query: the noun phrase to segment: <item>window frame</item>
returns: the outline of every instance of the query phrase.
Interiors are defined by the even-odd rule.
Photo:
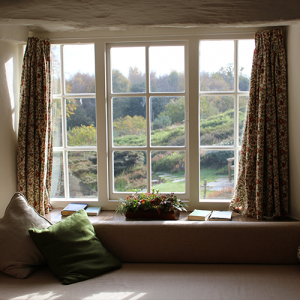
[[[151,151],[157,151],[161,150],[170,151],[185,151],[185,192],[174,192],[178,197],[184,201],[189,200],[189,182],[188,178],[189,172],[188,143],[189,133],[188,135],[189,125],[186,117],[188,114],[188,84],[187,75],[188,71],[187,56],[187,40],[179,40],[177,41],[163,41],[159,42],[155,41],[119,43],[109,43],[106,45],[107,61],[107,97],[108,119],[108,157],[109,165],[108,169],[110,186],[109,184],[109,199],[116,200],[120,198],[124,198],[131,193],[121,192],[117,192],[113,190],[114,184],[114,168],[113,151],[146,151],[147,167],[147,180],[148,192],[151,192]],[[151,136],[151,122],[150,97],[159,97],[161,96],[176,97],[184,96],[185,100],[185,146],[153,146],[150,144]],[[146,97],[146,124],[147,146],[114,146],[112,138],[113,134],[112,99],[115,97]],[[150,71],[149,48],[153,46],[184,46],[184,58],[185,90],[184,92],[150,92]],[[112,88],[111,76],[112,72],[111,65],[110,49],[115,47],[145,47],[145,67],[146,89],[145,93],[138,93],[134,92],[130,93],[113,93]]]
[[[203,96],[232,96],[234,100],[234,126],[233,130],[234,134],[234,144],[229,146],[207,145],[201,145],[200,140],[200,122],[199,125],[199,152],[202,150],[225,151],[234,151],[234,178],[233,182],[235,187],[237,183],[238,166],[239,158],[239,153],[241,149],[241,145],[239,145],[239,98],[245,96],[249,96],[249,91],[239,91],[239,60],[238,62],[239,55],[239,41],[244,40],[254,40],[254,38],[251,39],[247,38],[229,39],[222,38],[220,39],[203,39],[199,40],[199,58],[200,56],[200,45],[201,41],[219,41],[230,40],[234,41],[234,62],[233,66],[234,70],[234,87],[233,91],[201,91],[199,86],[199,122],[200,120],[200,98]],[[199,201],[202,202],[230,202],[229,199],[210,199],[201,198],[200,192],[199,194]],[[199,62],[199,78],[200,76],[200,60]],[[200,156],[199,154],[199,162],[201,166]],[[200,77],[199,80],[200,83]],[[249,88],[250,91],[250,85]]]
[[[258,30],[267,29],[257,27],[249,28],[244,28],[207,28],[203,29],[195,28],[186,29],[178,28],[168,28],[152,29],[148,31],[136,29],[119,32],[100,32],[96,31],[80,33],[47,33],[52,45],[53,44],[95,43],[95,68],[96,90],[96,107],[97,133],[98,175],[98,198],[92,205],[97,206],[101,206],[103,210],[115,210],[119,201],[110,199],[109,194],[108,155],[108,143],[107,138],[108,134],[107,93],[107,67],[106,63],[107,49],[107,44],[115,43],[163,42],[186,41],[187,45],[186,51],[188,71],[185,75],[189,85],[185,87],[189,100],[186,117],[186,123],[195,124],[199,124],[199,90],[198,86],[199,78],[199,41],[209,39],[254,39],[254,35]],[[189,126],[189,149],[188,153],[190,162],[188,175],[189,177],[189,185],[187,188],[189,192],[189,197],[188,202],[189,210],[198,209],[207,209],[224,210],[228,209],[229,201],[221,201],[219,200],[207,201],[200,200],[200,192],[199,185],[200,179],[199,156],[199,142],[200,134],[198,125],[194,126]],[[69,202],[64,199],[54,198],[50,200],[53,207],[64,207]],[[84,199],[85,203],[89,203],[90,199]]]

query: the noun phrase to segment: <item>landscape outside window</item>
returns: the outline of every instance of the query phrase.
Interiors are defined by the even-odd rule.
[[[113,163],[113,191],[122,193],[139,192],[149,192],[154,188],[162,192],[186,193],[185,180],[186,168],[185,164],[186,158],[186,150],[185,137],[186,133],[185,118],[185,78],[184,63],[185,57],[184,46],[178,45],[174,46],[168,45],[157,46],[115,47],[110,48],[111,91],[110,95],[112,126],[111,159]]]
[[[88,45],[52,45],[51,49],[52,69],[53,113],[54,152],[53,167],[53,174],[51,194],[51,198],[93,198],[97,197],[97,162],[96,139],[96,117],[94,59],[94,44]]]
[[[238,164],[238,152],[240,149],[246,114],[246,108],[248,97],[250,82],[252,59],[254,48],[254,40],[242,40],[236,41],[232,40],[214,41],[200,41],[200,86],[199,84],[200,95],[200,199],[231,199],[234,191],[234,174],[237,169],[233,167]]]

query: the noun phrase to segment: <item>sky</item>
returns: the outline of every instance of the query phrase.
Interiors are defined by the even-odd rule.
[[[207,72],[217,72],[222,66],[225,67],[229,64],[233,64],[234,58],[234,42],[231,40],[217,40],[212,41],[201,41],[199,49],[200,55],[200,71],[204,70]],[[155,71],[158,76],[168,74],[174,70],[178,72],[184,72],[184,46],[151,46],[149,49],[149,65],[150,71]],[[94,74],[94,45],[80,45],[64,45],[64,70],[67,78],[72,75],[78,72],[85,73]],[[129,66],[136,67],[145,74],[145,47],[115,47],[111,49],[111,61],[112,69],[118,69],[124,76],[128,77]],[[243,40],[239,42],[239,54],[238,56],[239,66],[244,67],[243,74],[250,76],[254,46],[254,40]],[[58,51],[56,56],[59,56]]]

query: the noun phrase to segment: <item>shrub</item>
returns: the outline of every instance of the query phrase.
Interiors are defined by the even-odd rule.
[[[171,172],[171,173],[184,169],[185,163],[185,156],[183,152],[172,152],[168,151],[168,152],[163,151],[152,157],[152,170],[155,172],[163,171],[164,172]]]
[[[115,137],[127,135],[145,135],[146,133],[146,120],[144,117],[136,115],[132,117],[128,115],[123,118],[120,118],[113,122],[114,131],[114,135]]]
[[[167,115],[164,114],[160,115],[153,121],[152,126],[153,130],[158,129],[164,128],[171,125],[171,118]]]
[[[77,126],[73,128],[67,132],[68,141],[68,145],[71,146],[96,146],[96,128],[92,125],[87,126],[83,125],[79,127]]]

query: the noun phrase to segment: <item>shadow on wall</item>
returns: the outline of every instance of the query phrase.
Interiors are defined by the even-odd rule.
[[[0,217],[3,216],[5,209],[13,194],[17,191],[16,176],[16,156],[17,142],[16,123],[17,107],[16,105],[19,86],[17,86],[18,78],[16,61],[18,61],[18,46],[16,45],[4,42],[0,42],[0,120],[0,188],[1,192],[0,207]]]

